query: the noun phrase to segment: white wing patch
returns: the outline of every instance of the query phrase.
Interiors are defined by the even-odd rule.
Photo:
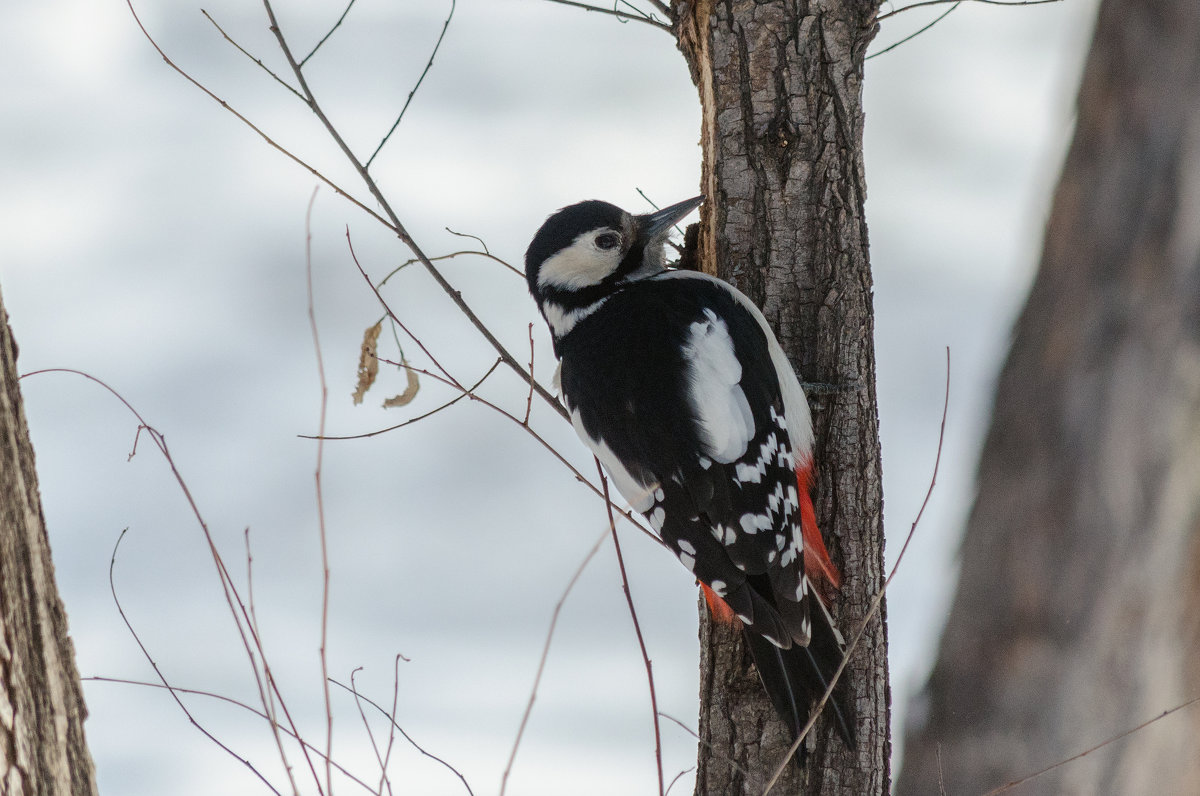
[[[814,438],[810,411],[806,397],[793,369],[760,310],[745,296],[717,278],[700,272],[684,270],[666,272],[655,279],[698,279],[710,282],[732,295],[755,319],[767,335],[769,354],[779,379],[786,420],[777,417],[776,422],[787,430],[795,462],[805,462],[811,459]]]
[[[754,420],[746,397],[740,386],[742,370],[726,325],[712,310],[705,308],[705,319],[691,324],[689,337],[684,346],[689,386],[689,401],[697,419],[699,436],[703,451],[715,461],[728,464],[742,457],[755,431]]]
[[[632,475],[608,445],[602,440],[594,439],[587,433],[578,410],[571,410],[572,424],[579,437],[596,456],[607,472],[613,485],[634,510],[640,513],[646,513],[655,503],[655,492],[660,488],[658,483],[644,484]]]

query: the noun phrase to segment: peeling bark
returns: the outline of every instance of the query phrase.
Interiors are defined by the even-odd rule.
[[[829,390],[809,390],[816,437],[817,476],[814,499],[819,524],[847,578],[833,614],[847,635],[857,629],[882,581],[882,502],[874,362],[872,296],[864,209],[862,71],[864,52],[875,31],[876,3],[829,0],[808,3],[698,0],[674,3],[675,30],[702,100],[703,205],[698,246],[701,268],[731,282],[760,305],[804,382],[829,386]],[[737,633],[709,624],[704,614],[701,627],[701,739],[696,794],[759,794],[791,741],[774,715]],[[858,749],[847,751],[822,719],[808,739],[806,766],[792,766],[773,794],[882,794],[888,791],[890,743],[885,617],[881,613],[872,622],[846,672],[857,713]]]
[[[0,569],[0,792],[7,796],[91,796],[96,793],[93,766],[84,740],[83,723],[86,713],[64,610],[57,593],[38,489],[32,449],[24,415],[15,366],[17,348],[0,302]]]

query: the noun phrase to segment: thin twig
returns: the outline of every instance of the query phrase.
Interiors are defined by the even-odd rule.
[[[257,133],[266,143],[306,170],[368,215],[388,228],[411,250],[434,280],[486,341],[494,348],[506,365],[528,383],[532,377],[494,335],[418,246],[406,229],[376,183],[320,108],[277,25],[269,0],[264,1],[271,27],[299,83],[306,103],[315,114],[355,169],[362,181],[385,214],[386,218],[366,205],[312,166],[279,144],[213,92],[172,61],[149,33],[136,13],[131,0],[125,1],[140,30],[167,65]],[[565,409],[552,394],[539,384],[534,387],[538,395],[565,419],[569,419]]]
[[[46,368],[22,374],[19,378],[50,373],[67,373],[82,377],[98,385],[114,397],[131,413],[138,423],[137,440],[144,430],[163,457],[193,516],[200,528],[218,575],[225,599],[254,676],[261,702],[265,708],[268,699],[264,689],[273,689],[293,734],[299,736],[297,727],[275,681],[268,679],[265,684],[258,670],[254,650],[258,650],[259,657],[266,658],[260,638],[255,634],[249,613],[217,547],[209,528],[187,484],[177,466],[162,433],[149,424],[136,408],[115,389],[102,380],[86,372],[69,368]],[[315,767],[303,744],[301,749],[320,793]]]
[[[593,456],[604,495],[610,532],[615,551],[623,589],[646,670],[650,696],[655,742],[655,751],[658,779],[658,791],[660,796],[665,796],[661,736],[657,700],[651,661],[644,640],[633,599],[617,531],[608,489],[608,480],[597,457]]]
[[[470,796],[474,796],[473,792],[464,776],[452,765],[441,758],[429,752],[414,741],[396,720],[394,711],[390,713],[376,702],[364,695],[357,693],[353,688],[342,683],[335,679],[330,679],[333,684],[355,695],[373,707],[386,717],[392,725],[405,739],[415,749],[424,756],[440,764],[456,775],[463,784]]]
[[[966,0],[953,0],[953,5],[929,23],[913,33],[903,38],[882,50],[865,57],[863,61],[871,59],[891,51],[926,32],[943,20]],[[938,0],[941,2],[951,0]]]
[[[534,372],[534,351],[535,353],[533,334],[533,322],[528,323],[528,334],[530,351],[529,370],[531,374]],[[530,388],[527,397],[525,415],[521,424],[528,427],[532,406],[533,390],[531,381]]]
[[[847,648],[838,667],[833,674],[823,695],[811,711],[808,720],[776,769],[772,777],[762,792],[763,796],[767,796],[783,774],[794,755],[804,741],[832,694],[853,653],[879,609],[887,589],[898,570],[935,488],[943,448],[950,393],[950,348],[946,348],[946,376],[944,401],[935,460],[928,489],[894,564],[884,583],[875,595],[853,638]]]
[[[394,720],[389,721],[389,727],[388,742],[384,757],[382,778],[387,782],[389,793],[391,793],[391,786],[386,773],[394,747],[397,726],[394,718],[398,709],[399,675],[399,667],[401,659],[409,660],[399,653],[394,657],[393,697],[390,715]]]
[[[696,767],[692,766],[679,771],[667,786],[664,796],[669,796],[670,793],[675,784],[683,777],[690,772],[695,770]]]
[[[371,288],[380,304],[393,322],[402,329],[409,338],[413,340],[430,361],[435,365],[447,381],[460,390],[464,390],[461,385],[437,359],[428,349],[421,340],[417,338],[397,316],[383,298],[378,288],[373,284],[359,260],[354,250],[348,224],[345,234],[352,259],[356,267]]]
[[[172,61],[149,33],[136,13],[131,0],[126,0],[128,8],[142,33],[166,64],[190,83],[196,87],[260,136],[267,144],[304,169],[368,215],[394,232],[397,231],[392,223],[335,183],[318,170],[275,141],[246,117]]]
[[[668,32],[672,32],[671,26],[652,16],[641,12],[643,16],[635,16],[619,10],[595,6],[573,0],[547,0],[545,1],[582,9],[586,11],[600,13],[614,16],[623,21],[636,21],[648,24]]]
[[[678,724],[681,729],[696,740],[702,746],[707,748],[717,758],[724,760],[726,765],[746,777],[750,777],[750,772],[746,771],[738,762],[717,748],[711,743],[705,740],[694,730],[669,713],[662,713],[660,710],[659,715],[669,721]]]
[[[1132,728],[1117,734],[1079,753],[1040,770],[987,792],[982,796],[995,796],[1034,779],[1062,766],[1084,757],[1104,747],[1135,733],[1160,720],[1178,711],[1200,702],[1200,697],[1195,697],[1168,709]]]
[[[294,776],[293,767],[285,751],[278,721],[273,690],[269,687],[265,689],[266,701],[264,705],[276,745],[293,793],[299,793]],[[250,542],[250,530],[248,526],[244,531],[245,554],[246,560],[247,596],[250,613],[251,629],[254,637],[260,638],[253,584],[253,561]],[[263,675],[269,683],[273,683],[273,675],[264,655],[261,659]]]
[[[368,719],[367,720],[355,679],[356,674],[363,669],[360,665],[351,671],[350,680],[356,706],[358,710],[371,747],[376,757],[381,773],[380,791],[381,795],[385,783],[389,794],[391,794],[391,785],[387,773],[387,765],[376,741]]]
[[[128,685],[168,690],[179,693],[205,697],[230,704],[241,708],[269,722],[273,720],[264,712],[232,697],[204,690],[129,679],[100,676],[86,676],[79,678],[83,681]],[[377,790],[359,778],[336,761],[332,764],[340,773],[372,794],[377,794]],[[308,750],[321,757],[323,752],[285,727],[281,726],[280,730]]]
[[[129,529],[125,528],[121,531],[114,546],[110,560],[109,573],[110,589],[114,603],[122,620],[144,656],[165,688],[192,725],[221,749],[244,765],[252,772],[277,796],[283,796],[250,761],[235,752],[199,723],[180,698],[178,690],[171,685],[133,627],[125,612],[115,589],[114,569],[118,550],[121,543]]]
[[[561,610],[567,598],[588,564],[599,550],[608,535],[606,528],[597,539],[572,576],[554,607],[529,698],[522,716],[512,748],[502,776],[499,796],[504,796],[508,779],[512,769],[524,732],[536,698],[538,689],[548,657],[550,646]]]
[[[1007,6],[1030,6],[1063,2],[1063,0],[966,0],[964,1],[988,5]],[[961,0],[921,0],[921,1],[904,6],[878,16],[875,21],[881,22],[902,12],[927,6],[959,2]]]
[[[320,410],[314,483],[317,508],[322,569],[321,623],[319,656],[322,676],[326,716],[326,793],[333,796],[331,760],[333,739],[333,715],[330,690],[328,684],[328,663],[327,652],[330,587],[330,571],[322,483],[322,475],[325,425],[327,416],[328,390],[314,306],[313,275],[311,245],[311,215],[319,187],[314,187],[305,215],[305,265],[308,313],[320,385]]]
[[[540,434],[533,430],[532,426],[524,426],[525,430],[555,458],[569,470],[579,482],[585,485],[604,501],[603,491],[586,477],[573,465],[547,440]],[[610,501],[606,501],[622,516],[649,538],[659,544],[664,544],[661,539],[641,522],[639,518],[635,517],[632,510],[617,506]],[[497,412],[520,426],[521,422],[516,416],[478,395],[470,394],[470,398]]]
[[[393,124],[370,157],[366,161],[364,168],[369,169],[372,163],[401,122],[418,89],[430,70],[453,17],[456,6],[456,0],[451,0],[451,8],[428,61],[425,67],[410,92],[401,110]]]
[[[635,187],[636,192],[656,211],[660,209],[659,205],[654,202],[644,193],[640,187]],[[674,224],[674,229],[682,236],[686,234],[679,224]],[[671,246],[676,246],[672,242]]]
[[[296,435],[301,439],[345,440],[369,438],[413,424],[441,411],[470,396],[496,369],[503,362],[498,358],[476,383],[453,399],[427,412],[392,426],[374,431],[356,435],[336,436],[327,435],[320,437],[313,435]]]
[[[522,419],[504,409],[497,404],[473,392],[485,380],[502,360],[498,360],[475,385],[468,389],[457,387],[450,381],[440,375],[424,369],[408,366],[411,370],[462,391],[457,398],[422,415],[403,422],[395,426],[359,435],[339,436],[324,436],[325,440],[343,440],[363,438],[378,435],[411,424],[445,408],[463,398],[469,398],[496,412],[505,418],[520,426],[540,444],[581,483],[588,487],[597,497],[604,498],[601,488],[585,476],[556,448],[530,425],[523,423]],[[642,523],[630,509],[621,507],[610,501],[615,511],[641,531],[644,535],[661,545],[663,541]],[[298,435],[306,439],[321,439],[314,435]],[[395,365],[399,364],[380,357],[380,362]]]
[[[478,236],[468,233],[457,232],[447,226],[443,228],[449,233],[455,236],[462,237],[466,237],[476,241],[484,248],[484,254],[491,256],[491,254],[484,239]]]
[[[656,211],[662,208],[650,199],[640,187],[635,187],[636,192]]]
[[[329,31],[322,37],[308,54],[299,63],[301,69],[307,62],[321,47],[341,25],[356,1],[357,0],[350,0],[347,6]]]
[[[317,101],[296,61],[277,21],[270,0],[263,0],[272,31],[299,84],[309,106],[359,175],[391,221],[390,226],[405,244],[409,247],[451,299],[510,365],[523,372],[521,367],[463,300],[460,292],[455,290],[418,247],[403,225],[364,164],[357,157]],[[382,297],[356,260],[360,271],[379,299],[383,303]],[[394,314],[388,309],[389,315],[399,323]],[[347,227],[347,240],[350,232]]]
[[[525,274],[501,258],[494,255],[488,251],[462,250],[447,254],[428,258],[432,262],[452,259],[464,255],[476,255],[490,259],[498,263],[514,274],[524,280]],[[421,263],[420,258],[412,258],[400,264],[377,283],[377,287],[382,288],[390,278],[405,268],[414,264]]]
[[[682,721],[668,714],[660,712],[660,716],[676,724],[686,732],[699,743],[704,746],[716,757],[722,760],[730,767],[745,777],[749,776],[748,772],[733,758],[726,755],[710,742],[701,737],[699,734]]]
[[[503,362],[512,369],[529,384],[533,384],[534,391],[564,419],[570,421],[569,414],[564,405],[551,393],[534,379],[533,375],[524,369],[507,350],[496,340],[492,334],[461,300],[461,294],[454,290],[446,283],[447,289],[451,291],[451,299],[457,299],[456,304],[468,317],[480,332],[490,341],[495,341],[493,345]],[[355,263],[360,273],[377,298],[387,314],[425,351],[424,346],[400,322],[383,297],[379,289],[355,258]],[[419,249],[414,248],[416,244],[406,244],[418,255],[419,261],[440,278],[440,274]],[[472,399],[478,400],[478,396],[471,395]],[[347,240],[350,232],[347,228]],[[353,249],[351,244],[351,252],[353,257]]]
[[[303,101],[303,96],[292,86],[267,67],[261,59],[255,57],[246,50],[225,31],[206,10],[201,9],[201,12],[210,23],[218,30],[228,43],[234,47],[299,99]]]
[[[601,488],[585,476],[556,448],[530,425],[524,423],[520,418],[491,401],[472,391],[464,388],[451,379],[424,369],[403,365],[412,370],[463,392],[461,397],[466,397],[492,410],[521,427],[549,452],[556,459],[573,474],[577,481],[584,484],[597,496],[604,500]],[[639,520],[630,509],[622,508],[610,502],[616,511],[649,538],[660,544],[662,540]],[[380,357],[379,362],[398,366],[402,365]],[[326,439],[345,439],[354,437],[326,437]],[[408,425],[411,421],[406,421],[398,426]],[[405,328],[406,333],[412,334]]]

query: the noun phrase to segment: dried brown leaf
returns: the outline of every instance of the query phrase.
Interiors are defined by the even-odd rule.
[[[375,382],[379,369],[379,362],[377,356],[377,343],[382,327],[382,320],[365,330],[362,341],[357,373],[357,385],[353,395],[353,402],[356,406],[361,403],[366,393]]]
[[[407,376],[407,385],[405,390],[400,394],[387,399],[383,403],[383,408],[391,408],[404,406],[411,402],[416,396],[419,390],[420,385],[416,371],[407,365],[407,363],[402,354],[401,359],[401,365],[405,369]]]

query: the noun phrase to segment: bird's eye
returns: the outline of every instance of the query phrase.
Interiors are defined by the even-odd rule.
[[[602,250],[609,250],[617,248],[620,244],[620,236],[614,232],[608,232],[598,235],[595,239],[595,243],[596,247]]]

